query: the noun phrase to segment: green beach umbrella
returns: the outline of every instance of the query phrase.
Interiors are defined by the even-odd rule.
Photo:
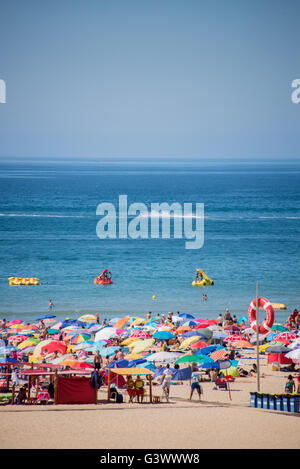
[[[202,362],[213,362],[214,360],[208,356],[204,355],[198,355],[188,354],[190,355],[185,355],[177,360],[176,360],[175,364],[184,363],[189,363],[193,362],[197,363]]]
[[[48,329],[47,333],[48,331],[48,335],[49,333],[51,335],[60,333],[60,331],[56,329]]]

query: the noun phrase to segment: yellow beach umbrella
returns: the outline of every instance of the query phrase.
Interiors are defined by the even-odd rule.
[[[119,344],[121,345],[129,345],[140,340],[139,338],[135,337],[130,337],[126,339]]]
[[[151,338],[152,339],[147,339],[141,340],[133,344],[132,348],[129,346],[131,353],[141,353],[141,352],[146,350],[152,346],[154,344],[155,340]]]
[[[24,324],[12,324],[8,326],[7,327],[7,328],[18,329],[22,329],[24,328]]]
[[[131,327],[134,326],[141,325],[146,323],[146,319],[144,318],[139,317],[135,319],[130,325]]]
[[[97,317],[95,315],[89,314],[85,314],[78,318],[78,320],[84,322],[88,323],[92,323],[97,321]]]
[[[39,343],[39,339],[37,339],[29,338],[25,340],[17,345],[17,347],[19,350],[23,350],[24,348],[37,345]]]
[[[273,340],[274,341],[271,341],[265,344],[259,346],[259,351],[261,352],[265,352],[265,350],[267,347],[274,346],[284,345],[285,344],[281,341],[277,341]]]
[[[145,357],[141,354],[133,353],[129,353],[131,354],[127,354],[124,358],[129,360],[142,359]]]
[[[199,336],[193,336],[191,337],[190,337],[186,339],[180,344],[179,349],[182,349],[187,347],[193,343],[198,341],[199,340]]]

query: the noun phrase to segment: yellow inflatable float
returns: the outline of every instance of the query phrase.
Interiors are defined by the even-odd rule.
[[[40,279],[31,277],[32,278],[14,277],[10,277],[9,279],[8,277],[9,283],[9,285],[14,285],[12,286],[21,285],[38,285]]]
[[[271,304],[273,308],[273,309],[278,310],[286,310],[287,308],[288,307],[284,304],[278,303],[271,303]]]
[[[192,283],[193,286],[198,286],[202,287],[214,285],[214,281],[206,276],[206,275],[201,269],[197,269],[196,274],[196,278]]]

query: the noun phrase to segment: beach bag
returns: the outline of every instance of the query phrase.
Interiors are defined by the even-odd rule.
[[[123,395],[121,393],[117,393],[116,396],[116,403],[123,403]]]

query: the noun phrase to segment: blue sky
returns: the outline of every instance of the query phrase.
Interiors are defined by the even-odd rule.
[[[160,157],[219,158],[299,158],[300,105],[291,102],[291,82],[300,76],[300,1],[252,0],[139,0],[1,0],[0,53],[0,79],[6,80],[7,104],[0,104],[0,157],[69,158],[156,158]]]

